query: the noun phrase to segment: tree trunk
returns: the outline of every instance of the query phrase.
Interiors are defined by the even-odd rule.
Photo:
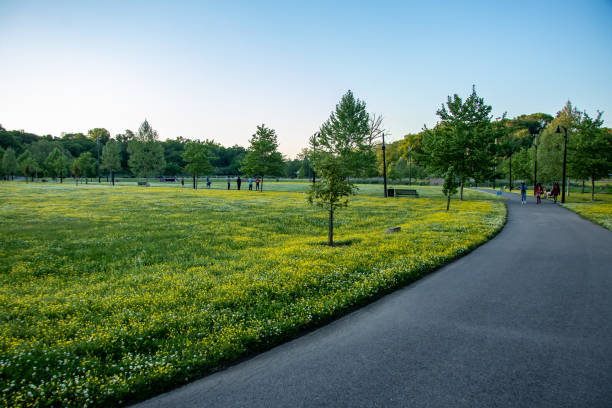
[[[112,185],[114,186],[115,184],[115,178],[114,171],[112,171],[111,174]]]
[[[60,183],[63,184],[63,174],[60,174]]]
[[[262,174],[260,188],[260,192],[264,191],[263,190],[264,177]]]
[[[463,188],[464,184],[462,179],[460,182],[460,201],[463,201]]]
[[[591,179],[592,183],[591,200],[594,201],[594,196],[595,192],[594,194],[595,187],[594,176],[592,176]]]
[[[196,175],[194,172],[193,179],[193,188],[196,189],[197,189],[196,179]]]
[[[586,193],[585,192],[585,181],[583,178],[582,183],[582,194]]]
[[[328,246],[333,246],[333,209],[330,209],[329,214],[329,218],[328,237]]]
[[[446,211],[448,211],[450,206],[451,195],[449,193],[447,197],[447,202]]]

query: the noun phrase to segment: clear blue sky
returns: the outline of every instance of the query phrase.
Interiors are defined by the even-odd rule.
[[[612,113],[612,1],[515,1],[511,2],[415,1],[214,2],[108,1],[39,2],[0,0],[0,124],[9,129],[23,129],[39,134],[86,131],[95,127],[105,127],[114,135],[127,129],[136,130],[145,117],[163,138],[213,139],[225,145],[245,145],[258,124],[264,123],[278,132],[281,151],[291,156],[299,152],[349,88],[367,104],[368,111],[383,115],[392,141],[436,123],[435,111],[449,94],[468,95],[473,83],[497,116],[507,110],[509,117],[536,112],[557,113],[569,98],[579,108],[593,114],[602,109],[608,127]]]

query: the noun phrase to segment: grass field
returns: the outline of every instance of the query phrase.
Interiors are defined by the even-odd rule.
[[[598,224],[612,231],[612,194],[599,193],[595,195],[595,200],[591,201],[591,193],[571,193],[569,197],[566,198],[566,203],[562,204],[565,207]]]
[[[381,199],[381,186],[365,185],[347,208],[336,213],[336,238],[342,246],[325,247],[327,214],[305,204],[305,183],[266,183],[267,192],[180,189],[173,186],[151,188],[11,183],[0,183],[0,406],[107,406],[142,398],[195,378],[246,355],[267,348],[324,322],[409,282],[479,245],[500,230],[505,220],[505,206],[491,195],[467,191],[470,201],[453,201],[448,214],[439,187],[418,187],[420,199]],[[383,234],[390,226],[402,226],[401,233]]]

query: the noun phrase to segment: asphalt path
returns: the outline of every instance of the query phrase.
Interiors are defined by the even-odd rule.
[[[393,293],[326,326],[239,364],[137,405],[141,408],[168,407],[612,407],[612,233],[549,201],[537,206],[531,197],[527,205],[522,206],[518,195],[507,194],[508,223],[498,236],[466,256],[409,286]]]

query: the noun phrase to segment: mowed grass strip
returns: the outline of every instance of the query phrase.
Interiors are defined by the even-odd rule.
[[[562,204],[563,206],[592,221],[612,231],[612,194],[601,193],[595,194],[595,200],[591,201],[591,193],[576,193],[572,192],[569,197],[566,198],[566,203]]]
[[[49,406],[106,406],[143,398],[205,374],[250,353],[262,350],[318,325],[413,280],[482,243],[502,228],[506,215],[504,204],[476,191],[465,194],[483,199],[451,203],[451,212],[444,212],[445,201],[437,187],[418,187],[420,199],[387,199],[371,196],[382,189],[364,185],[365,194],[355,197],[348,208],[337,212],[335,238],[342,245],[331,248],[321,244],[326,243],[327,213],[306,205],[303,190],[308,184],[287,185],[288,191],[255,192],[169,188],[148,188],[0,183],[0,405],[20,407]],[[383,234],[390,226],[402,226],[401,233]]]

